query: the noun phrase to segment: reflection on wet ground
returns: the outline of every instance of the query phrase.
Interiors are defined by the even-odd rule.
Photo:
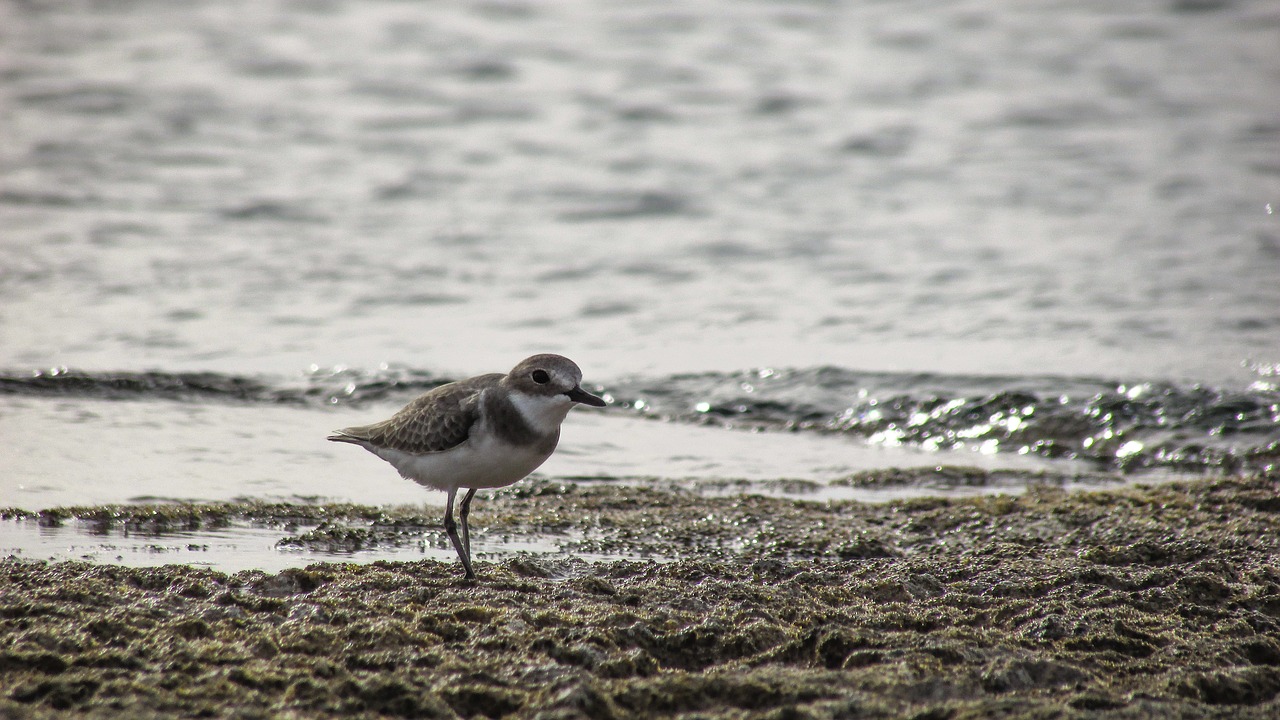
[[[529,556],[600,561],[624,559],[667,560],[691,555],[718,557],[764,542],[792,546],[800,539],[786,539],[790,531],[809,537],[816,531],[804,524],[814,522],[846,541],[864,530],[838,520],[844,507],[865,513],[868,503],[889,508],[927,503],[1015,497],[1021,494],[1084,492],[1133,485],[1133,478],[1107,474],[1055,475],[1050,473],[941,466],[864,472],[827,484],[804,480],[684,479],[597,477],[525,480],[510,488],[478,495],[472,521],[474,553],[482,560]],[[148,504],[61,508],[34,512],[11,510],[0,524],[0,553],[29,559],[71,560],[144,566],[184,563],[231,572],[255,568],[273,571],[323,561],[364,563],[382,560],[452,560],[456,557],[442,529],[440,508],[428,506],[375,507],[366,505],[245,502],[152,505]],[[1146,482],[1173,482],[1166,478],[1146,478]]]

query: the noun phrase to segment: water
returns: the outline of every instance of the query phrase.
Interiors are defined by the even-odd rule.
[[[382,546],[366,551],[335,553],[284,546],[279,543],[283,531],[279,528],[236,524],[226,528],[171,532],[153,535],[117,531],[103,532],[76,525],[44,527],[33,523],[0,522],[0,546],[7,554],[29,559],[121,564],[142,567],[182,564],[206,567],[226,572],[257,569],[273,573],[291,567],[301,567],[318,562],[366,563],[385,560],[410,562],[427,559],[452,563],[458,557],[447,540],[434,544],[423,541],[402,546]],[[560,553],[559,546],[544,539],[478,538],[473,541],[473,556],[483,561],[521,553],[544,555]],[[576,552],[572,555],[590,561],[617,559],[608,555]]]
[[[835,480],[866,468],[944,464],[1065,472],[1184,473],[1274,471],[1280,436],[1280,9],[1265,1],[1056,4],[824,2],[590,3],[221,2],[8,3],[0,11],[0,505],[29,507],[157,499],[328,498],[387,504],[438,501],[359,453],[322,442],[328,429],[380,417],[427,386],[477,372],[504,370],[533,351],[569,354],[614,404],[604,413],[575,412],[560,452],[542,471],[554,476]]]

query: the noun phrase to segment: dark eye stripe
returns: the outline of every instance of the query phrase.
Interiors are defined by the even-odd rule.
[[[550,376],[545,370],[538,369],[531,372],[531,377],[534,382],[538,384],[544,384],[550,381]]]

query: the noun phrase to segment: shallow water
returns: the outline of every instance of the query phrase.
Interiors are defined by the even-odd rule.
[[[1029,493],[1063,496],[1083,490],[1124,489],[1137,479],[1098,473],[1067,475],[1022,469],[943,466],[862,471],[829,483],[795,479],[599,477],[528,478],[508,488],[478,494],[470,523],[474,559],[496,561],[518,556],[591,563],[623,559],[665,562],[680,556],[735,554],[762,542],[787,548],[797,534],[816,530],[775,527],[775,514],[840,513],[839,507],[865,509],[890,503],[887,514],[967,499],[1008,498]],[[230,572],[248,569],[276,570],[324,561],[352,563],[430,559],[452,564],[457,557],[444,531],[440,506],[372,504],[260,499],[213,502],[147,498],[145,503],[66,507],[34,513],[15,509],[0,510],[0,554],[38,561],[91,561],[142,567],[181,563]],[[859,536],[869,529],[852,521],[820,526],[820,531]],[[1173,476],[1146,474],[1140,479],[1143,486],[1175,480]]]
[[[281,545],[281,539],[288,536],[281,528],[235,523],[223,528],[144,534],[118,530],[101,531],[79,523],[50,527],[28,520],[0,520],[0,555],[30,560],[77,561],[144,567],[183,564],[232,573],[250,569],[276,572],[288,568],[304,567],[321,561],[364,564],[379,561],[411,562],[427,559],[448,563],[456,562],[457,555],[444,537],[396,546],[386,545],[356,551],[339,551]],[[518,554],[571,557],[592,562],[636,557],[632,554],[566,553],[560,545],[567,539],[536,536],[525,538],[475,536],[472,547],[474,560],[488,561]]]
[[[435,501],[366,455],[322,443],[328,429],[379,416],[438,381],[507,368],[532,351],[563,352],[614,402],[602,415],[575,414],[548,476],[831,481],[866,468],[941,464],[1073,472],[1249,472],[1273,470],[1280,452],[1280,92],[1279,9],[1267,2],[1080,3],[1032,8],[1016,3],[604,3],[227,2],[137,3],[21,3],[0,7],[0,450],[0,504],[27,507],[164,499],[349,498],[372,504]]]

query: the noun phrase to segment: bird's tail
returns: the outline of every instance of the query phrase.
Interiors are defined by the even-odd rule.
[[[328,436],[327,435],[327,440],[337,442],[344,442],[354,444],[359,444],[363,442],[363,439],[345,430],[337,430]]]

